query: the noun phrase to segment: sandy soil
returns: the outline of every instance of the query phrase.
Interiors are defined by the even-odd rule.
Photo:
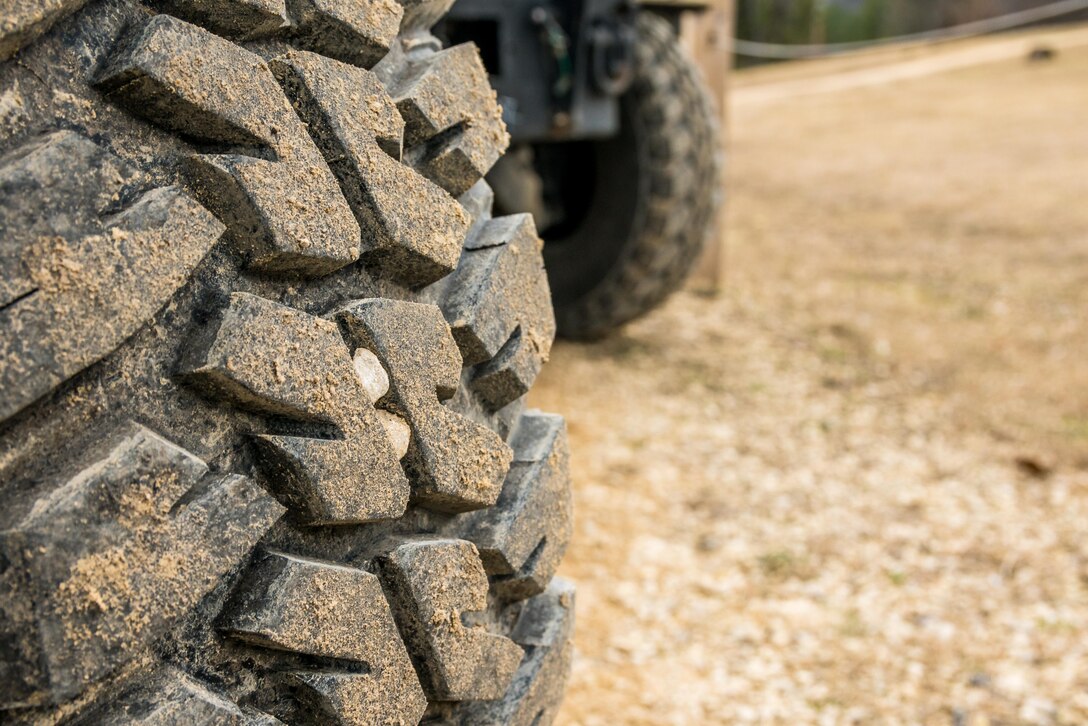
[[[577,656],[561,724],[849,723],[1088,723],[1088,184],[1088,50],[1067,50],[1053,63],[1002,62],[893,84],[740,107],[734,117],[728,291],[715,299],[682,293],[660,312],[604,344],[558,344],[532,403],[568,415],[574,458],[577,530],[562,573],[579,582]]]

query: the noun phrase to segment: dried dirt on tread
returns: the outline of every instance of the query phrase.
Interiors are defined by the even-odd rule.
[[[578,582],[576,655],[560,724],[846,723],[1039,724],[1088,722],[1088,322],[1088,133],[1088,50],[1068,50],[1051,63],[1002,62],[896,84],[737,110],[734,123],[728,290],[715,300],[685,292],[654,316],[601,345],[557,344],[530,403],[565,413],[570,429],[576,513],[574,538],[560,573]]]

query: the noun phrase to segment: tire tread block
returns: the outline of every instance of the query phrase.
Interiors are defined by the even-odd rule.
[[[428,697],[433,700],[490,700],[502,697],[523,657],[523,650],[508,638],[486,632],[483,628],[463,624],[462,615],[486,610],[487,604],[487,578],[475,548],[471,543],[459,540],[427,540],[405,542],[377,560],[379,573],[393,606],[395,616]]]
[[[297,46],[346,63],[367,67],[373,66],[388,53],[397,34],[404,10],[395,0],[287,0],[287,6],[292,22],[292,39]]]
[[[466,249],[451,282],[450,293],[441,305],[466,364],[478,364],[471,386],[473,391],[494,411],[527,393],[549,356],[556,329],[550,294],[543,266],[542,246],[530,216],[522,214],[495,218],[485,224],[471,249]]]
[[[0,286],[0,387],[6,392],[0,405],[0,421],[12,415],[113,350],[145,323],[185,281],[222,234],[223,226],[195,200],[176,187],[160,187],[143,194],[119,212],[113,206],[128,201],[143,177],[120,159],[73,131],[58,131],[30,143],[0,162],[0,186],[4,201],[0,207],[0,265],[4,282]]]
[[[262,555],[251,567],[220,621],[220,627],[234,636],[259,646],[359,663],[359,670],[293,671],[288,679],[302,688],[313,709],[334,715],[340,724],[375,724],[395,714],[406,722],[418,722],[426,708],[426,700],[376,575],[362,570],[270,552]]]
[[[217,726],[283,726],[281,721],[270,715],[251,708],[239,706],[190,677],[172,669],[165,669],[145,683],[129,688],[103,710],[96,710],[77,719],[76,723],[85,726],[126,726],[133,723],[142,726],[191,726],[195,724],[205,724]]]
[[[511,638],[524,648],[526,654],[503,698],[497,701],[469,703],[458,706],[455,721],[465,726],[538,726],[552,723],[557,715],[572,664],[575,590],[572,583],[556,578],[545,592],[527,601],[514,626]]]
[[[275,161],[239,154],[194,155],[189,161],[195,189],[205,203],[224,221],[254,268],[270,273],[312,277],[328,274],[358,259],[360,248],[359,228],[331,172],[264,61],[258,56],[203,29],[168,16],[157,15],[129,34],[98,76],[98,84],[108,97],[164,127],[208,141],[257,147],[274,156]]]
[[[390,377],[389,407],[408,422],[412,430],[411,442],[404,462],[412,481],[412,500],[429,509],[446,512],[462,512],[489,506],[496,502],[513,453],[500,436],[488,428],[454,412],[440,402],[453,396],[458,387],[462,368],[460,355],[440,310],[432,305],[380,299],[354,301],[335,314],[352,345],[370,349],[384,364]]]
[[[373,405],[354,369],[349,351],[335,323],[247,293],[234,293],[217,321],[208,327],[181,364],[183,375],[214,397],[225,398],[248,410],[298,421],[334,425],[343,438],[333,439],[267,434],[255,436],[260,465],[279,498],[291,509],[293,515],[310,524],[345,524],[390,519],[403,515],[409,499],[409,482]]]
[[[265,38],[283,33],[291,25],[284,0],[153,0],[155,5],[165,12],[228,38],[239,40]]]
[[[496,95],[475,45],[467,42],[428,56],[403,58],[400,63],[389,62],[377,68],[406,122],[406,160],[455,197],[461,196],[486,174],[510,144]]]
[[[132,423],[110,438],[103,454],[93,454],[80,472],[40,499],[17,527],[0,534],[0,550],[11,565],[0,578],[5,625],[4,642],[11,644],[11,660],[3,662],[0,696],[5,706],[64,701],[136,657],[218,583],[283,512],[283,508],[247,477],[210,475],[204,462],[141,426]]]
[[[6,60],[47,30],[57,21],[81,8],[88,0],[16,0],[4,4],[4,15],[0,20],[0,61]]]
[[[404,123],[378,78],[371,72],[306,52],[292,52],[272,60],[270,65],[321,148],[359,222],[363,235],[363,257],[394,279],[415,288],[430,284],[454,271],[470,220],[460,205],[443,190],[400,161]]]
[[[572,534],[572,504],[569,480],[569,451],[564,420],[561,416],[531,411],[522,415],[512,437],[514,460],[496,505],[489,509],[462,515],[452,521],[445,532],[473,542],[477,547],[488,574],[492,577],[492,591],[505,600],[520,600],[543,592],[554,575]]]

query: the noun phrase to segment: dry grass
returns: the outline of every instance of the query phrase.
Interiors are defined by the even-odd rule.
[[[734,118],[729,291],[716,300],[681,294],[657,315],[596,346],[558,345],[533,403],[568,414],[574,456],[577,531],[563,573],[580,583],[577,658],[562,724],[841,723],[1088,723],[1088,332],[1088,51],[1066,51],[1052,64],[999,63],[892,85],[740,108]]]
[[[1088,69],[1088,51],[1078,50],[1047,66],[1013,62],[982,67],[897,86],[780,105],[736,118],[733,196],[733,284],[784,313],[805,309],[816,326],[841,325],[880,355],[908,394],[933,390],[953,398],[959,415],[990,429],[998,436],[1072,457],[1085,456],[1084,418],[1088,407],[1088,327],[1083,322],[1088,265],[1088,86],[1079,74]]]

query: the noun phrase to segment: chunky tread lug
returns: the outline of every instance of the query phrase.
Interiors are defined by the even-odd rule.
[[[542,246],[530,215],[513,215],[488,221],[467,246],[442,307],[466,364],[476,365],[470,385],[474,392],[494,411],[523,396],[531,387],[549,354],[556,327],[550,296],[543,272]]]
[[[156,0],[156,7],[163,12],[202,27],[224,37],[237,40],[246,40],[271,37],[283,33],[291,24],[284,0]]]
[[[511,638],[525,650],[526,655],[502,699],[490,702],[469,702],[457,707],[451,722],[464,726],[534,726],[553,722],[562,700],[563,689],[570,672],[573,655],[573,644],[571,638],[573,632],[575,591],[572,584],[557,577],[545,591],[525,603],[512,630]]]
[[[509,141],[496,93],[491,87],[475,44],[463,44],[429,55],[409,54],[396,63],[393,56],[375,69],[389,89],[406,124],[406,161],[455,197],[461,196],[486,174],[506,149]]]
[[[453,396],[459,384],[462,362],[449,329],[437,306],[378,299],[357,301],[338,312],[336,316],[350,342],[357,347],[364,347],[374,352],[387,368],[390,378],[389,408],[410,423],[412,435],[405,463],[413,482],[412,501],[435,511],[456,513],[490,506],[495,503],[513,454],[499,435],[443,406],[441,402]],[[473,451],[471,458],[459,453]]]
[[[47,30],[57,21],[81,8],[88,0],[18,0],[10,5],[5,6],[5,17],[0,20],[0,61],[6,60]]]
[[[405,542],[378,559],[379,572],[394,608],[394,612],[428,697],[439,701],[462,700],[493,700],[502,697],[523,657],[523,651],[508,638],[489,633],[480,626],[465,625],[463,615],[486,610],[488,585],[486,575],[475,546],[463,540],[424,540]]]
[[[289,678],[300,688],[308,705],[319,713],[332,714],[337,724],[369,724],[398,719],[416,723],[426,710],[427,700],[418,682],[376,575],[362,570],[270,552],[255,560],[236,600],[221,619],[220,627],[231,635],[259,646],[305,654],[349,664],[325,668],[289,671]]]
[[[563,683],[536,665],[542,652],[520,626],[535,599],[523,600],[554,570],[550,556],[523,555],[528,541],[562,544],[565,479],[542,461],[562,448],[555,427],[531,425],[521,396],[538,373],[553,335],[535,233],[525,220],[492,220],[490,191],[480,178],[508,142],[476,52],[467,46],[443,55],[428,30],[451,0],[146,0],[18,0],[0,27],[1,89],[19,101],[14,115],[0,115],[0,228],[0,383],[0,490],[7,502],[0,523],[0,720],[13,723],[244,725],[412,723],[490,702],[520,715],[525,692],[560,692]],[[441,307],[470,278],[478,282],[480,305],[462,307],[482,343],[467,362]],[[466,513],[495,513],[509,532],[491,541],[465,524]],[[485,567],[472,535],[506,558],[507,568]],[[444,118],[432,92],[445,82],[455,110]],[[501,296],[501,285],[521,286],[523,298]]]
[[[565,425],[561,416],[533,411],[523,415],[510,442],[514,450],[514,460],[495,507],[462,515],[451,521],[444,532],[472,541],[477,546],[486,570],[492,581],[492,593],[505,600],[520,600],[542,593],[556,570],[572,534],[572,505],[569,484],[569,453]]]
[[[258,461],[284,503],[306,524],[349,524],[396,518],[403,514],[408,504],[409,484],[382,423],[358,375],[336,324],[246,293],[235,293],[217,320],[205,331],[205,340],[196,341],[182,367],[183,375],[214,396],[258,412],[297,420],[334,424],[342,438],[330,439],[290,435],[256,434]]]
[[[5,392],[0,407],[0,420],[6,419],[114,349],[172,296],[218,239],[224,227],[196,201],[176,187],[163,187],[147,192],[122,209],[114,209],[115,202],[140,180],[138,171],[75,131],[57,131],[23,146],[0,161],[0,189],[7,201],[0,210],[0,324],[6,332],[0,342],[0,388]]]
[[[132,423],[107,442],[105,454],[88,460],[83,469],[36,503],[30,513],[15,528],[0,533],[0,550],[7,567],[0,579],[4,615],[3,643],[19,652],[19,660],[4,665],[0,697],[8,706],[59,702],[77,695],[87,685],[137,657],[241,560],[284,509],[245,476],[213,476],[202,461],[141,426]]]
[[[282,722],[269,714],[247,707],[240,707],[192,678],[175,670],[167,668],[147,682],[126,690],[104,708],[83,715],[75,721],[77,726],[127,726],[134,723],[143,726],[191,726],[195,724],[213,724],[217,726],[280,726]]]
[[[395,0],[287,0],[287,6],[291,19],[294,42],[300,47],[354,65],[369,67],[381,60],[389,51],[398,31],[404,10]]]
[[[225,222],[240,246],[251,256],[251,266],[264,272],[316,276],[328,274],[356,260],[360,252],[360,231],[335,179],[262,58],[203,29],[165,15],[157,15],[130,33],[98,79],[99,86],[110,98],[169,129],[210,141],[260,147],[274,155],[275,161],[235,154],[197,154],[191,158],[195,186],[204,202]]]
[[[296,110],[314,134],[363,231],[365,261],[374,263],[395,279],[412,287],[422,287],[446,276],[456,267],[470,220],[460,205],[440,188],[400,162],[404,122],[375,74],[309,53],[292,52],[272,60],[271,67],[294,102]]]

